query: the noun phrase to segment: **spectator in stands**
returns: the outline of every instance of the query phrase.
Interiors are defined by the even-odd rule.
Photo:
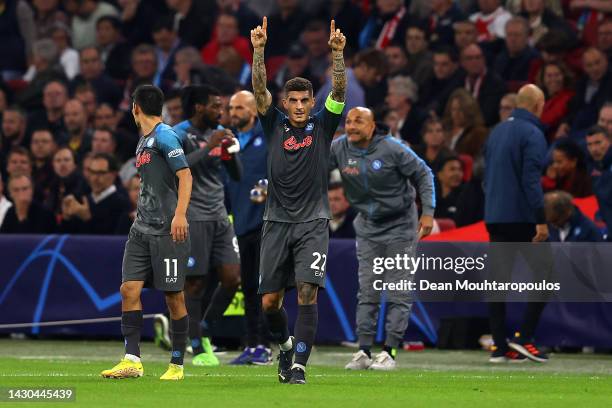
[[[251,65],[243,59],[233,47],[223,47],[217,55],[217,62],[216,67],[224,71],[232,80],[241,87],[245,87],[250,86],[251,80]]]
[[[201,71],[205,68],[203,61],[202,63],[200,52],[193,47],[188,46],[180,49],[176,52],[173,70],[176,76],[176,80],[173,85],[173,89],[179,89],[189,85],[193,82],[194,73]]]
[[[477,0],[479,11],[471,15],[470,19],[476,26],[478,33],[477,41],[483,43],[496,41],[498,39],[502,39],[506,38],[506,23],[512,18],[512,14],[503,7],[500,0]]]
[[[98,19],[104,16],[118,16],[118,13],[114,6],[103,1],[95,0],[80,0],[72,20],[73,45],[77,50],[81,50],[87,47],[91,47],[95,46],[96,32],[96,23]]]
[[[593,189],[598,202],[601,216],[608,228],[608,236],[607,240],[610,241],[612,236],[610,232],[612,229],[612,149],[610,149],[610,134],[602,126],[594,126],[587,131],[586,140],[587,147],[590,156],[589,165]]]
[[[30,153],[28,149],[22,146],[15,146],[8,152],[7,159],[6,172],[8,176],[12,176],[20,174],[24,174],[28,176],[32,176],[32,158]]]
[[[605,20],[599,25],[597,33],[597,48],[598,48],[607,55],[609,66],[612,61],[612,20],[608,19],[609,20]]]
[[[250,31],[255,27],[261,23],[261,19],[249,6],[250,1],[238,0],[217,0],[218,12],[215,14],[218,16],[222,14],[230,14],[236,16],[239,24],[239,31],[240,35],[246,38],[250,38]]]
[[[468,225],[479,221],[483,219],[484,211],[484,202],[483,193],[479,183],[463,183],[463,164],[457,155],[448,155],[441,159],[439,168],[436,174],[436,206],[434,218],[447,218],[452,219],[457,227]]]
[[[117,0],[121,8],[121,13],[120,17],[122,24],[121,32],[123,36],[131,46],[136,46],[145,43],[150,45],[153,41],[150,29],[150,22],[155,20],[158,16],[153,6],[154,2],[139,0]]]
[[[304,44],[308,52],[309,70],[312,76],[316,78],[319,83],[324,82],[328,76],[327,71],[330,66],[329,51],[329,47],[328,43],[330,35],[329,30],[329,21],[314,20],[307,24],[301,36],[302,43]]]
[[[182,46],[181,41],[173,26],[173,21],[168,18],[159,18],[152,26],[152,31],[157,59],[157,68],[154,83],[157,87],[163,82],[172,82],[176,79],[174,71],[174,62],[176,53]]]
[[[121,235],[127,235],[136,217],[137,204],[140,190],[140,175],[134,175],[129,180],[126,187],[130,206],[128,210],[124,211],[117,222],[116,234]]]
[[[456,153],[469,155],[475,159],[479,158],[482,153],[482,149],[487,138],[488,131],[484,124],[483,117],[477,102],[465,89],[459,88],[452,93],[446,107],[443,119],[446,135],[447,146]]]
[[[384,52],[386,56],[388,67],[388,73],[389,77],[400,76],[408,76],[408,60],[406,51],[401,45],[397,44],[391,44],[385,48]]]
[[[568,114],[569,110],[568,106],[575,94],[571,89],[572,78],[570,73],[562,62],[550,62],[543,65],[537,80],[537,84],[544,92],[546,97],[546,101],[541,118],[542,123],[546,126],[546,134],[549,141],[553,139],[559,126]]]
[[[57,149],[57,145],[52,133],[47,129],[38,129],[32,133],[30,149],[32,154],[33,160],[32,178],[34,183],[35,191],[35,201],[42,203],[45,201],[49,193],[53,176],[52,157]]]
[[[122,214],[129,209],[130,205],[125,197],[119,193],[114,183],[118,173],[118,164],[112,155],[105,153],[95,153],[89,164],[87,181],[91,191],[86,197],[78,198],[72,194],[66,196],[62,202],[62,212],[63,218],[60,228],[66,232],[98,234],[116,234],[118,222]]]
[[[33,201],[34,187],[31,179],[28,175],[22,174],[17,174],[10,177],[8,183],[8,189],[13,202],[13,206],[9,208],[5,215],[4,220],[0,229],[0,233],[25,233],[34,234],[38,233],[42,234],[54,232],[56,227],[52,213],[39,204]]]
[[[545,220],[543,193],[540,181],[542,170],[542,159],[546,154],[546,143],[539,119],[545,103],[543,92],[534,85],[526,85],[519,90],[517,98],[518,107],[512,114],[513,120],[508,120],[495,127],[488,139],[485,151],[485,223],[492,242],[542,242],[548,238],[548,228]],[[489,302],[490,325],[495,345],[489,361],[495,363],[516,359],[516,355],[510,352],[511,348],[531,359],[542,362],[548,361],[546,354],[535,345],[533,339],[538,322],[546,303],[540,302],[528,302],[522,324],[516,335],[507,342],[506,311],[505,302]],[[528,257],[527,262],[535,270],[541,272],[540,268],[547,268],[547,260]],[[500,262],[498,270],[504,276],[512,274],[512,263]],[[507,256],[519,256],[510,253]],[[524,251],[523,256],[530,255]]]
[[[318,90],[320,89],[320,82],[318,78],[314,76],[310,70],[310,66],[308,52],[307,48],[301,42],[296,42],[290,46],[287,54],[287,58],[284,63],[278,71],[273,80],[275,90],[282,92],[282,90],[286,81],[299,76],[310,80],[313,84],[313,89]],[[350,93],[350,89],[346,91]]]
[[[608,135],[612,135],[612,102],[606,102],[601,108],[599,112],[598,122],[597,124],[602,127],[607,131]]]
[[[88,84],[94,89],[98,101],[102,103],[106,103],[116,107],[121,99],[121,90],[114,80],[109,77],[104,71],[104,66],[99,51],[93,47],[85,47],[80,52],[80,73],[72,82],[72,87],[74,90],[78,86],[84,83]]]
[[[131,108],[131,96],[136,87],[141,84],[151,84],[154,82],[157,70],[158,63],[155,48],[148,44],[142,44],[132,49],[131,60],[131,64],[132,74],[126,83],[125,88],[123,93],[124,97],[120,105],[120,109],[125,112],[129,112]]]
[[[517,97],[516,93],[509,93],[502,98],[500,102],[499,114],[500,118],[500,122],[507,120],[511,115],[512,111],[516,108],[516,97]]]
[[[573,199],[572,195],[564,191],[552,191],[544,195],[545,214],[550,233],[549,240],[552,242],[599,242],[603,241],[601,233],[594,223],[584,215],[578,207],[573,204]]]
[[[587,128],[596,122],[598,112],[605,102],[612,98],[612,74],[609,69],[607,56],[601,51],[596,48],[588,48],[583,55],[583,66],[586,76],[578,81],[576,88],[576,94],[570,103],[569,108],[570,117],[569,122],[573,131],[578,131]]]
[[[350,0],[334,0],[327,2],[322,2],[317,18],[327,22],[335,19],[336,27],[341,29],[346,38],[347,44],[346,48],[355,51],[359,49],[359,34],[365,23],[365,18],[361,8],[354,2]],[[258,24],[248,27],[250,28],[254,27]]]
[[[13,203],[7,199],[7,198],[4,194],[4,185],[2,176],[2,172],[0,172],[0,231],[6,215],[6,214],[11,207],[12,207]]]
[[[377,0],[375,9],[367,21],[359,36],[359,48],[362,49],[372,47],[381,50],[393,43],[401,43],[404,39],[404,34],[411,20],[411,18],[402,0]]]
[[[65,75],[62,68],[59,64],[59,55],[57,47],[51,39],[44,39],[35,41],[33,49],[33,62],[28,71],[24,77],[25,80],[29,82],[28,86],[18,94],[17,102],[23,109],[35,109],[41,106],[43,90],[46,84],[51,81],[57,80],[64,81]]]
[[[96,128],[103,128],[105,127],[113,130],[116,129],[117,123],[117,119],[115,110],[110,105],[106,104],[100,104],[96,109],[94,118],[93,127]]]
[[[71,45],[71,35],[70,30],[66,24],[58,22],[54,27],[51,36],[58,50],[59,56],[59,62],[67,79],[72,80],[79,72],[79,54]]]
[[[80,197],[84,194],[87,187],[85,180],[79,172],[76,164],[75,155],[71,149],[67,147],[62,147],[57,150],[53,157],[53,166],[54,174],[49,195],[44,205],[53,212],[60,221],[61,219],[62,208],[61,205],[64,197],[71,194],[76,197]]]
[[[576,27],[581,41],[588,46],[594,46],[597,42],[597,31],[599,22],[612,16],[612,7],[608,1],[588,0],[571,0],[569,3],[569,8],[573,11],[578,11],[574,14],[577,16]]]
[[[79,164],[85,152],[90,151],[91,145],[92,130],[88,125],[88,121],[87,114],[83,105],[78,99],[71,99],[66,104],[64,108],[64,122],[67,130],[66,141],[69,148],[75,153],[77,162]]]
[[[30,56],[26,49],[26,40],[24,37],[21,24],[24,14],[32,14],[26,1],[13,1],[9,2],[3,2],[2,24],[0,24],[0,35],[2,39],[2,57],[0,60],[0,76],[7,80],[19,78],[26,67],[27,60]]]
[[[428,49],[428,45],[427,34],[424,28],[418,25],[412,25],[406,30],[405,43],[408,59],[408,66],[407,73],[416,83],[420,87],[430,79],[433,74],[433,58],[432,54]]]
[[[388,80],[388,92],[385,101],[388,108],[397,112],[399,119],[398,125],[400,136],[411,145],[416,145],[421,143],[421,128],[423,123],[427,117],[416,104],[418,101],[418,88],[414,81],[409,77],[405,76],[398,76]]]
[[[376,49],[367,49],[360,52],[354,57],[353,72],[355,79],[359,82],[365,93],[365,105],[372,107],[381,107],[384,101],[386,93],[386,84],[384,80],[387,73],[386,58],[384,52]]]
[[[499,120],[498,113],[499,102],[506,92],[507,88],[503,80],[492,70],[487,69],[485,57],[480,46],[474,44],[467,47],[462,51],[461,58],[461,64],[466,73],[465,84],[465,89],[478,101],[486,126],[494,126]]]
[[[308,11],[302,8],[299,0],[277,0],[278,10],[268,17],[268,31],[266,47],[266,56],[285,56],[289,45],[298,40],[309,18]]]
[[[4,163],[10,150],[17,146],[27,146],[26,135],[26,120],[24,112],[17,107],[11,107],[4,110],[2,117],[0,144],[0,164]]]
[[[494,64],[494,70],[506,81],[511,81],[521,83],[527,82],[531,62],[538,57],[537,51],[528,44],[529,28],[528,21],[521,17],[515,17],[507,20],[505,31],[505,47],[497,57]]]
[[[60,9],[60,0],[33,0],[32,3],[34,15],[34,20],[36,35],[35,34],[36,39],[49,38],[52,34],[57,24],[67,24],[68,18],[65,12]]]
[[[331,218],[329,224],[330,234],[330,238],[334,238],[355,239],[355,231],[353,225],[353,221],[356,217],[356,213],[350,206],[344,194],[345,193],[341,182],[329,184],[328,196]]]
[[[431,12],[428,20],[429,24],[430,40],[433,45],[451,45],[454,41],[454,32],[453,27],[454,23],[465,20],[465,16],[455,1],[451,0],[431,0]]]
[[[65,141],[61,137],[65,132],[65,128],[63,120],[63,115],[64,107],[68,100],[68,90],[65,84],[59,81],[51,81],[43,88],[43,104],[44,110],[36,111],[30,115],[28,122],[28,134],[31,134],[33,129],[44,128],[48,128],[55,136],[59,145]]]
[[[575,197],[581,198],[592,195],[591,181],[587,171],[585,154],[577,143],[570,139],[565,138],[557,142],[554,146],[552,154],[551,174],[543,178],[543,185],[545,190],[562,190],[571,194]]]
[[[449,97],[452,92],[463,85],[463,74],[459,69],[457,53],[451,47],[441,47],[433,51],[433,77],[422,86],[419,93],[420,106],[429,113],[432,112],[439,116],[443,114],[445,108]]]
[[[179,123],[183,120],[183,113],[181,99],[181,92],[178,90],[174,90],[166,93],[165,96],[165,101],[163,109],[163,115],[164,122],[171,126],[173,126]]]
[[[464,21],[459,21],[453,24],[454,36],[454,44],[456,48],[460,51],[469,45],[477,43],[478,35],[478,31],[475,24],[471,21],[467,20],[462,20]]]
[[[190,45],[199,49],[211,39],[211,33],[214,26],[214,13],[216,6],[215,2],[206,2],[195,0],[166,0],[167,7],[174,12],[173,20],[178,28],[178,34],[183,44]],[[145,23],[150,25],[150,21]]]
[[[95,154],[99,153],[103,153],[112,155],[116,155],[116,151],[117,145],[116,137],[114,133],[111,129],[107,128],[96,128],[93,133],[91,148],[91,152]]]
[[[422,135],[423,143],[413,147],[413,149],[425,162],[435,175],[439,171],[444,158],[453,154],[451,150],[446,145],[446,140],[442,121],[436,118],[431,118],[424,122]]]
[[[531,28],[530,43],[533,45],[537,43],[547,32],[555,30],[563,32],[567,38],[568,42],[572,44],[575,42],[575,35],[567,22],[546,7],[545,0],[523,0],[523,11],[521,15],[528,19]]]
[[[78,85],[74,91],[74,98],[81,102],[86,112],[88,125],[92,126],[95,119],[95,114],[98,105],[97,101],[97,97],[95,91],[92,86],[86,83],[83,83]]]
[[[130,70],[130,59],[131,47],[121,36],[122,25],[121,21],[118,17],[110,16],[103,16],[96,23],[96,45],[100,53],[100,57],[105,68],[105,73],[111,78],[115,80],[124,80],[129,76]]]

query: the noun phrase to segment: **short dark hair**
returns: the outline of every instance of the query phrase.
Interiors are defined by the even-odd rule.
[[[32,158],[29,150],[26,148],[22,146],[15,146],[10,149],[10,150],[7,155],[7,160],[13,155],[19,155],[28,157],[28,158],[31,163],[32,159]]]
[[[387,71],[387,63],[386,56],[383,51],[374,48],[370,48],[361,51],[355,55],[354,62],[354,66],[356,67],[364,63],[367,67],[376,69],[379,74],[385,75]]]
[[[117,143],[117,136],[113,130],[110,127],[106,126],[101,126],[94,129],[94,133],[98,131],[101,132],[105,132],[110,134],[111,138],[116,145]]]
[[[147,84],[138,86],[132,95],[132,100],[142,111],[146,116],[161,116],[164,100],[164,95],[161,89],[153,85]]]
[[[328,191],[330,191],[342,188],[343,190],[343,184],[340,182],[331,182],[328,187]]]
[[[454,161],[458,161],[462,168],[463,170],[463,162],[459,156],[457,154],[453,153],[449,153],[447,154],[446,154],[441,158],[440,163],[438,167],[438,172],[443,170],[443,169],[448,162]]]
[[[592,136],[600,133],[607,137],[611,137],[610,136],[607,131],[604,127],[598,125],[594,125],[587,130],[586,136]]]
[[[108,170],[111,172],[118,172],[119,170],[119,166],[117,161],[115,157],[112,155],[108,153],[96,153],[90,158],[93,160],[106,160],[108,165]]]
[[[120,31],[122,27],[122,21],[118,18],[114,16],[106,15],[97,19],[96,23],[96,27],[98,27],[101,23],[106,22],[110,23],[113,28],[117,31]]]
[[[447,55],[452,62],[457,63],[459,60],[459,55],[456,49],[453,47],[446,45],[440,45],[433,50],[433,54],[436,55],[436,54],[440,55]]]
[[[299,92],[308,91],[311,96],[314,94],[312,82],[307,79],[300,77],[296,77],[287,81],[284,86],[284,94],[286,95],[290,92],[294,91]]]
[[[586,154],[583,150],[578,143],[573,140],[568,138],[564,138],[559,140],[556,144],[553,149],[561,152],[570,159],[576,160],[576,170],[586,169]]]
[[[155,33],[164,30],[170,31],[174,31],[174,23],[173,18],[166,16],[162,17],[160,17],[156,18],[152,25],[151,30],[152,33]]]
[[[181,100],[182,107],[185,118],[191,118],[195,113],[195,105],[200,103],[204,105],[208,103],[211,96],[220,96],[221,94],[218,89],[209,85],[192,85],[183,89]]]
[[[166,102],[173,99],[180,98],[182,97],[182,90],[180,89],[171,89],[165,93],[165,100]]]

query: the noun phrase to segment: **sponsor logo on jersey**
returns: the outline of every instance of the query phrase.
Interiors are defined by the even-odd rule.
[[[151,137],[147,140],[146,145],[146,147],[151,148],[153,146],[154,142],[155,141],[153,137]]]
[[[346,166],[340,171],[344,174],[347,175],[351,175],[355,176],[360,174],[360,172],[358,167],[350,166]]]
[[[293,136],[292,136],[284,142],[283,146],[285,150],[292,151],[296,151],[302,148],[308,147],[312,144],[313,140],[312,135],[307,135],[302,142],[297,142],[297,139]]]
[[[377,159],[378,160],[374,160],[371,165],[372,169],[376,171],[380,170],[382,167],[382,163],[381,161]]]
[[[138,168],[151,162],[151,154],[145,151],[143,151],[137,156],[136,161],[136,168]]]
[[[182,148],[178,148],[169,152],[168,155],[169,158],[175,158],[180,156],[184,154],[183,150]]]

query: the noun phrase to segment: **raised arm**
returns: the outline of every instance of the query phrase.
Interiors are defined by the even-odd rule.
[[[332,51],[332,63],[333,67],[332,74],[332,89],[331,96],[334,101],[341,102],[345,102],[345,93],[347,84],[346,75],[346,71],[343,53],[344,48],[346,44],[346,39],[340,30],[335,28],[335,21],[332,19],[330,26],[330,38],[328,43]]]
[[[266,86],[267,83],[266,70],[264,62],[264,55],[265,45],[267,38],[267,17],[264,15],[262,24],[251,31],[251,39],[254,51],[253,54],[252,77],[252,84],[257,106],[257,109],[260,114],[264,114],[268,109],[272,101],[272,97]]]

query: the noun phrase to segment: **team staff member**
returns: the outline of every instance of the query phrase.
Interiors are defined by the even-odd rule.
[[[398,269],[388,270],[381,276],[373,272],[374,257],[395,258],[399,253],[414,256],[418,239],[429,234],[433,226],[433,216],[435,208],[435,190],[432,170],[406,144],[390,135],[387,129],[377,128],[371,110],[359,106],[350,110],[345,121],[346,134],[333,142],[331,149],[331,165],[340,170],[346,196],[349,202],[359,213],[354,222],[357,244],[359,288],[357,311],[357,331],[360,349],[346,366],[347,369],[393,370],[396,366],[396,352],[407,327],[412,304],[408,291],[387,291],[386,337],[383,350],[372,361],[371,350],[376,332],[381,293],[373,288],[374,280],[381,279],[385,282],[398,282],[411,279],[410,271]],[[422,206],[422,217],[417,221],[416,197],[410,182],[417,188]]]

